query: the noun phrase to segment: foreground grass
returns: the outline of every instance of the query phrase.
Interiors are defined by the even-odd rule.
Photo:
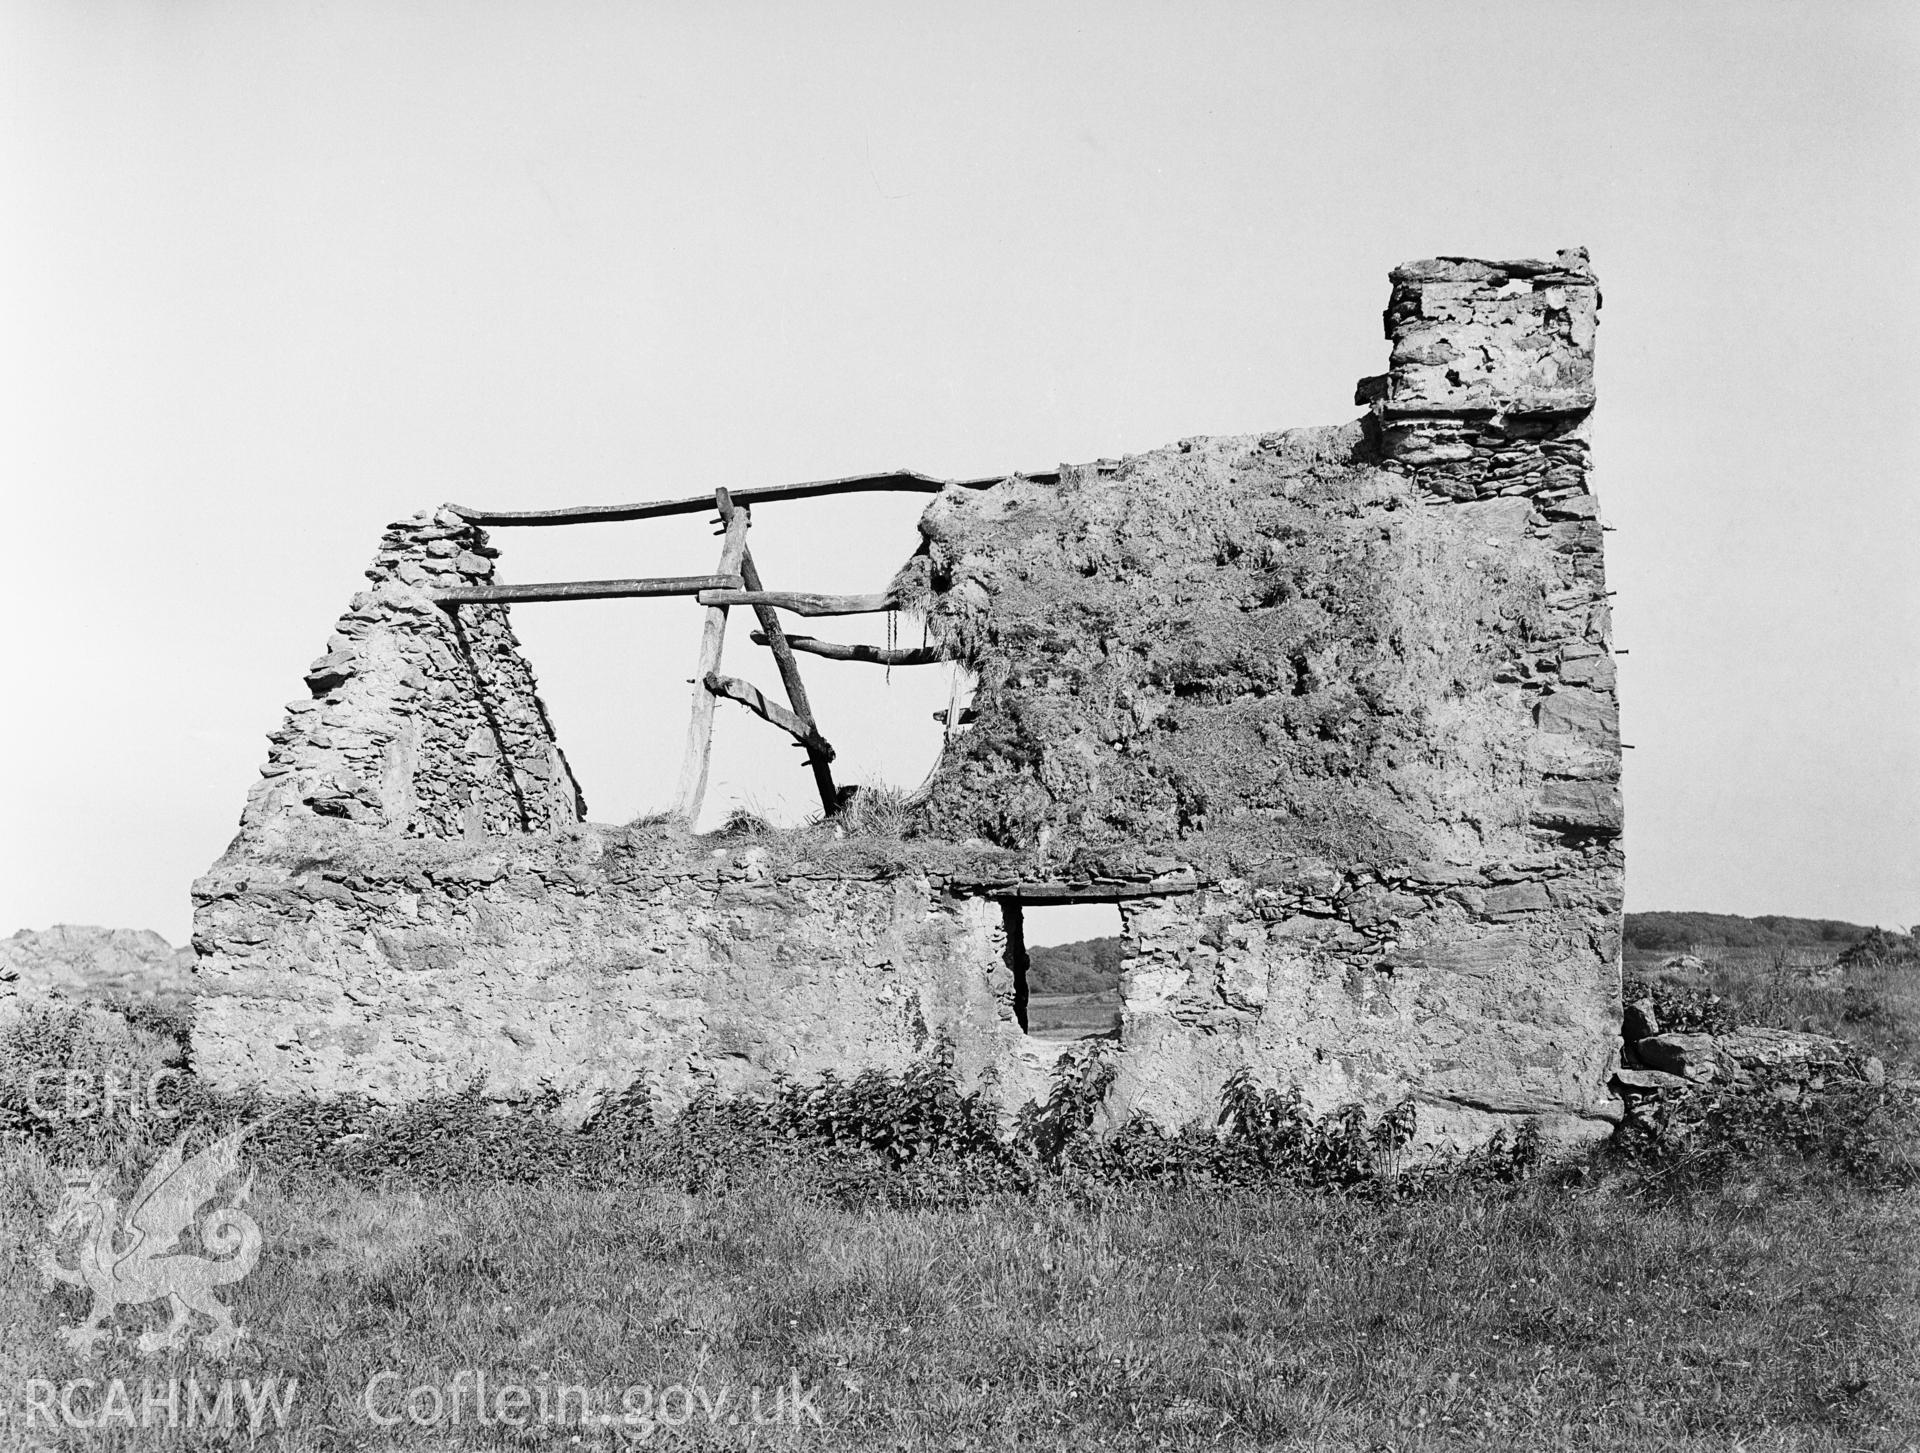
[[[1657,1205],[1590,1190],[1471,1191],[1406,1205],[1297,1194],[1263,1201],[1168,1193],[1119,1196],[1091,1208],[1018,1199],[950,1212],[835,1208],[778,1181],[702,1199],[655,1188],[597,1192],[500,1187],[431,1194],[294,1180],[261,1184],[252,1201],[268,1247],[254,1275],[226,1291],[250,1337],[235,1362],[137,1360],[125,1339],[83,1365],[56,1338],[85,1308],[77,1289],[43,1292],[31,1261],[59,1183],[29,1151],[7,1164],[0,1230],[0,1372],[11,1385],[84,1376],[297,1376],[301,1389],[286,1428],[262,1433],[261,1447],[623,1446],[621,1435],[575,1422],[518,1433],[466,1419],[433,1430],[376,1425],[364,1401],[370,1379],[392,1371],[379,1391],[451,1386],[459,1369],[483,1371],[491,1386],[579,1383],[616,1411],[622,1387],[680,1385],[730,1399],[713,1424],[697,1402],[685,1427],[655,1426],[649,1445],[941,1449],[1018,1446],[1375,1448],[1904,1449],[1920,1424],[1920,1204],[1912,1195],[1806,1194],[1770,1202]],[[727,1425],[754,1388],[790,1387],[796,1372],[823,1425]],[[185,1446],[204,1432],[37,1428],[34,1439],[61,1448]],[[23,1435],[19,1396],[4,1427]]]

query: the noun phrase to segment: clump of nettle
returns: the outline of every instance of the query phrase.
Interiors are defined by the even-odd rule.
[[[177,1025],[131,1024],[95,1007],[52,1006],[7,1040],[12,1065],[0,1087],[0,1138],[31,1143],[56,1162],[139,1166],[179,1136],[201,1141],[245,1123],[253,1164],[371,1183],[397,1177],[421,1186],[491,1182],[652,1183],[708,1192],[782,1173],[837,1200],[949,1206],[1006,1194],[1088,1197],[1148,1188],[1329,1192],[1370,1197],[1412,1198],[1464,1183],[1514,1185],[1544,1168],[1569,1182],[1593,1184],[1595,1175],[1658,1191],[1722,1185],[1743,1175],[1838,1177],[1875,1187],[1915,1183],[1913,1100],[1897,1090],[1845,1085],[1795,1103],[1742,1090],[1691,1091],[1631,1119],[1613,1144],[1582,1165],[1549,1165],[1530,1121],[1472,1154],[1407,1161],[1416,1118],[1410,1101],[1371,1117],[1357,1104],[1315,1116],[1297,1090],[1262,1087],[1240,1072],[1226,1083],[1216,1115],[1172,1131],[1141,1120],[1108,1125],[1103,1107],[1115,1073],[1112,1045],[1096,1041],[1063,1057],[1044,1102],[1028,1102],[1008,1123],[990,1081],[962,1088],[950,1044],[940,1041],[906,1070],[780,1084],[758,1097],[703,1093],[668,1113],[641,1083],[602,1100],[584,1120],[563,1117],[557,1096],[500,1103],[475,1083],[456,1093],[388,1108],[361,1096],[280,1098],[214,1092],[192,1076]],[[127,1094],[76,1117],[56,1092],[75,1063],[90,1077],[123,1059],[124,1080],[163,1067],[169,1083],[159,1098]]]
[[[1808,1084],[1789,1067],[1757,1068],[1739,1082],[1710,1082],[1637,1100],[1602,1155],[1605,1166],[1625,1173],[1636,1188],[1654,1194],[1766,1190],[1779,1191],[1825,1181],[1840,1181],[1872,1189],[1895,1189],[1920,1183],[1920,1103],[1909,1087],[1836,1073]],[[1628,979],[1624,991],[1627,1001],[1651,1000],[1660,1025],[1666,1032],[1728,1034],[1756,1020],[1740,1003],[1693,983]],[[1876,1001],[1863,1010],[1852,1008],[1857,985],[1842,985],[1843,1019],[1865,1018],[1882,1009]]]
[[[1439,1172],[1402,1164],[1415,1125],[1411,1102],[1371,1118],[1357,1105],[1316,1117],[1297,1092],[1258,1087],[1242,1074],[1228,1081],[1216,1117],[1170,1132],[1141,1121],[1108,1127],[1102,1108],[1115,1073],[1111,1045],[1096,1042],[1063,1058],[1044,1102],[1028,1102],[1008,1123],[990,1081],[962,1088],[951,1043],[937,1039],[923,1058],[897,1074],[878,1071],[777,1085],[765,1096],[724,1096],[708,1091],[667,1113],[641,1083],[602,1100],[584,1120],[563,1118],[557,1096],[504,1103],[486,1097],[479,1086],[395,1108],[359,1096],[274,1098],[213,1092],[182,1063],[187,1043],[179,1025],[130,1024],[99,1008],[57,1006],[39,1011],[31,1031],[12,1036],[13,1068],[0,1088],[0,1137],[33,1143],[56,1161],[140,1163],[176,1137],[207,1138],[246,1122],[253,1163],[373,1182],[397,1174],[422,1185],[491,1181],[652,1182],[706,1191],[782,1169],[839,1198],[878,1198],[900,1204],[955,1204],[998,1194],[1085,1193],[1140,1186],[1298,1187],[1366,1194],[1414,1194]],[[77,1116],[59,1092],[76,1060],[89,1081],[120,1060],[128,1082],[171,1063],[165,1096],[88,1100]],[[1538,1159],[1538,1137],[1525,1129],[1444,1170],[1499,1180],[1520,1178]]]

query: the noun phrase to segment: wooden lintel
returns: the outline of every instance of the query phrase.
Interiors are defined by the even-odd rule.
[[[791,649],[835,660],[852,661],[893,666],[931,664],[950,659],[936,647],[902,648],[891,649],[862,644],[844,644],[824,641],[808,636],[787,635],[784,640]],[[767,632],[752,632],[751,639],[757,644],[770,644]]]
[[[466,521],[485,526],[551,526],[581,523],[609,523],[705,512],[713,507],[714,496],[710,493],[694,497],[616,505],[598,505],[534,511],[487,511],[460,505],[447,506]],[[729,493],[741,506],[859,492],[892,491],[936,493],[948,487],[983,490],[1003,482],[1009,475],[967,479],[945,479],[905,470],[879,474],[739,489]],[[1016,476],[1042,483],[1058,480],[1058,471]]]
[[[1195,892],[1199,886],[1198,880],[1190,875],[1153,880],[1097,881],[1061,881],[974,883],[957,880],[952,885],[955,891],[980,894],[999,900],[1014,900],[1035,906],[1092,902],[1110,902]]]
[[[430,593],[438,604],[450,606],[475,603],[500,603],[670,596],[697,596],[703,591],[738,588],[743,578],[735,573],[687,577],[665,577],[443,588]]]
[[[877,613],[898,609],[898,599],[891,593],[864,595],[830,595],[802,592],[751,590],[735,588],[709,588],[698,593],[699,604],[710,606],[748,605],[773,607],[806,616],[827,616]]]
[[[811,752],[820,751],[829,762],[833,756],[832,748],[818,734],[815,728],[792,711],[767,698],[758,688],[736,678],[710,674],[704,678],[705,688],[712,694],[736,701],[767,721],[791,735]]]

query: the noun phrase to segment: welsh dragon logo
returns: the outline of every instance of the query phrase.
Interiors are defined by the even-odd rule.
[[[166,1300],[172,1315],[167,1325],[144,1332],[135,1344],[143,1354],[184,1345],[191,1335],[191,1317],[197,1312],[216,1323],[201,1339],[201,1347],[217,1357],[230,1354],[244,1335],[214,1291],[247,1275],[258,1259],[262,1239],[257,1223],[240,1208],[251,1191],[251,1175],[230,1196],[229,1203],[207,1212],[197,1225],[199,1245],[213,1256],[172,1254],[202,1206],[215,1197],[221,1183],[238,1172],[238,1145],[249,1127],[243,1126],[185,1159],[181,1140],[168,1147],[146,1175],[122,1218],[116,1198],[105,1193],[107,1171],[69,1173],[63,1198],[47,1226],[53,1243],[44,1248],[39,1266],[49,1287],[56,1281],[83,1287],[93,1294],[92,1306],[83,1324],[61,1330],[62,1339],[85,1356],[112,1334],[105,1324],[117,1307]],[[60,1261],[60,1244],[78,1229],[78,1263],[70,1268]]]

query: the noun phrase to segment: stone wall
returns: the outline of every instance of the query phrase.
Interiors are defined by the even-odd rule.
[[[1003,1062],[1027,1089],[1044,1094],[1043,1052],[1015,1024],[1001,913],[987,898],[949,896],[907,861],[813,863],[760,846],[714,847],[661,831],[592,827],[483,844],[417,844],[401,855],[330,823],[302,828],[292,860],[229,859],[197,884],[204,993],[195,1039],[200,1072],[221,1087],[256,1086],[275,1093],[365,1093],[390,1102],[457,1090],[478,1078],[500,1099],[560,1095],[577,1113],[597,1094],[644,1080],[662,1104],[676,1107],[702,1086],[730,1094],[825,1070],[902,1069],[945,1034],[970,1076]]]
[[[1619,1049],[1619,759],[1600,526],[1587,480],[1596,286],[1581,252],[1546,262],[1431,260],[1393,273],[1390,373],[1360,384],[1366,416],[1348,425],[1211,440],[935,497],[898,588],[978,678],[974,726],[954,738],[903,835],[867,841],[822,827],[747,839],[589,826],[499,607],[434,607],[424,585],[486,578],[492,553],[450,512],[399,525],[309,684],[319,700],[295,705],[234,848],[196,888],[201,1007],[196,1062],[218,1084],[409,1098],[478,1080],[500,1097],[558,1093],[576,1107],[641,1078],[670,1105],[700,1089],[763,1091],[776,1077],[903,1066],[944,1035],[969,1081],[990,1080],[1009,1111],[1040,1095],[1059,1054],[1112,1053],[1119,1071],[1105,1110],[1170,1126],[1212,1117],[1229,1074],[1300,1088],[1315,1109],[1416,1101],[1419,1146],[1470,1145],[1525,1116],[1562,1142],[1604,1134],[1619,1111],[1606,1086]],[[1053,895],[1123,899],[1123,1013],[1119,1040],[1064,1049],[1021,1032],[1000,904]]]
[[[496,554],[482,530],[445,509],[389,525],[368,576],[373,588],[356,595],[304,679],[310,695],[290,703],[242,817],[242,836],[272,839],[313,816],[340,819],[391,836],[449,838],[550,831],[584,820],[585,808],[502,606],[479,604],[451,613],[434,604],[430,590],[487,582]]]

